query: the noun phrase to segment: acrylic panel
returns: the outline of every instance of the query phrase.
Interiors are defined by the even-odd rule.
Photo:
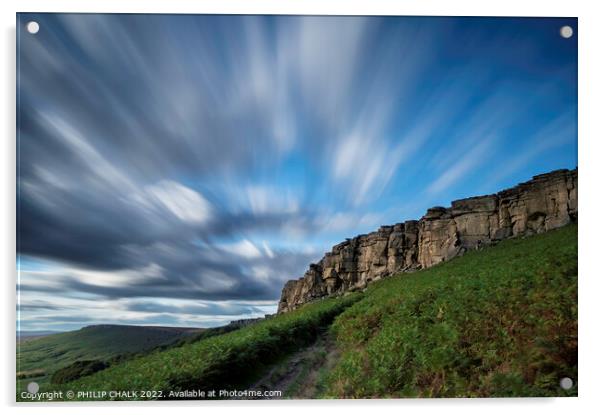
[[[110,14],[22,13],[17,15],[17,401],[37,401],[382,398],[577,396],[577,18]]]

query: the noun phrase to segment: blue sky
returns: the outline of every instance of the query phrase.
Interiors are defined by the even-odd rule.
[[[94,323],[113,323],[212,326],[273,311],[284,281],[301,276],[308,265],[339,241],[387,224],[420,218],[429,206],[448,205],[453,199],[495,192],[549,170],[577,167],[577,20],[572,18],[473,18],[23,14],[18,15],[18,235],[20,319],[22,330],[72,329]],[[40,31],[32,36],[23,27],[30,19],[40,23]],[[575,34],[569,39],[560,36],[561,26],[570,25]]]

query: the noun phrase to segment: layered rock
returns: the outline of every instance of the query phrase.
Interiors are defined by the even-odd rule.
[[[426,268],[455,257],[469,250],[492,244],[503,239],[540,233],[577,221],[577,169],[571,170],[559,170],[533,177],[530,181],[492,195],[474,197],[453,201],[450,208],[433,207],[418,221],[414,220],[387,226],[366,235],[360,235],[334,246],[318,263],[310,265],[308,270],[301,279],[288,281],[284,286],[278,308],[278,313],[289,311],[315,299],[365,288],[371,282],[396,273]]]

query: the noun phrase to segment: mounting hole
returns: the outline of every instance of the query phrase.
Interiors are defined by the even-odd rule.
[[[573,30],[571,26],[562,26],[560,30],[560,35],[564,38],[571,38],[573,34]]]
[[[34,394],[38,393],[39,389],[39,387],[38,383],[34,382],[30,382],[27,386],[27,391],[32,394]]]
[[[560,380],[560,387],[565,390],[568,390],[572,388],[573,386],[573,381],[572,379],[568,377],[565,377]]]
[[[39,24],[35,21],[31,21],[26,24],[27,31],[31,34],[37,34],[40,28]]]

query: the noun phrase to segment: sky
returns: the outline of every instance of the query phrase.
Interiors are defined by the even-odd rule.
[[[21,330],[70,330],[101,323],[208,327],[274,312],[284,282],[297,278],[337,242],[385,225],[420,218],[431,205],[449,206],[454,199],[496,192],[550,170],[577,167],[577,20],[573,18],[481,18],[48,14],[19,14],[17,32],[17,180],[18,323]],[[39,33],[29,34],[24,27],[32,19],[39,23]],[[561,37],[560,27],[572,26],[573,37]]]

